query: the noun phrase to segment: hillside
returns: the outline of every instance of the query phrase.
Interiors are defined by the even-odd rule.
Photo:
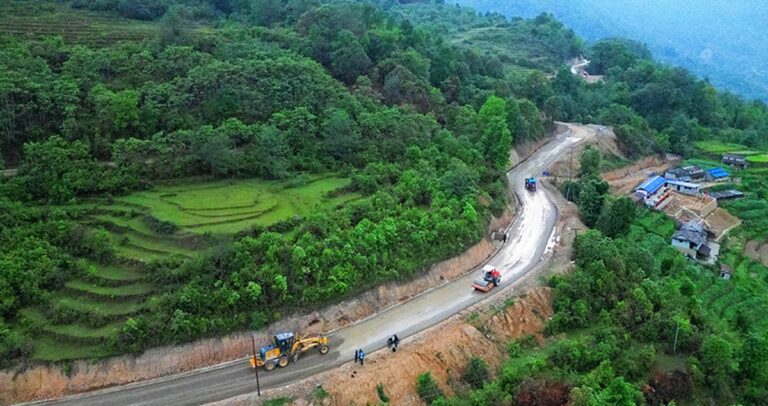
[[[578,208],[587,230],[576,240],[574,272],[551,281],[555,316],[545,328],[551,339],[545,347],[512,345],[498,382],[476,393],[491,405],[547,388],[550,381],[574,404],[597,404],[683,401],[727,404],[765,399],[768,386],[765,324],[759,317],[766,300],[761,265],[743,256],[761,254],[765,226],[764,152],[768,149],[768,107],[762,102],[745,102],[678,67],[658,63],[641,43],[608,39],[589,45],[551,14],[516,20],[435,2],[350,1],[84,0],[53,2],[9,2],[0,22],[0,169],[11,167],[15,176],[0,179],[0,363],[3,367],[140,353],[150,348],[259,329],[292,315],[350,298],[392,281],[407,281],[429,265],[459,253],[485,236],[492,214],[502,214],[510,205],[505,175],[513,145],[539,142],[559,120],[611,125],[621,157],[606,162],[595,149],[584,149],[577,179],[552,181]],[[598,174],[634,159],[672,152],[691,162],[714,159],[705,151],[733,151],[748,151],[754,167],[742,177],[748,198],[725,206],[743,218],[745,226],[724,249],[724,261],[739,271],[735,286],[718,283],[712,269],[688,262],[667,243],[675,225],[656,213],[636,212],[631,202],[606,195],[610,187]],[[684,390],[668,398],[650,396],[641,389],[660,386],[658,371],[682,373]],[[587,51],[601,79],[589,82],[569,71],[567,61]],[[682,335],[679,347],[668,340],[679,325]]]
[[[671,0],[631,1],[620,2],[599,0],[555,1],[508,1],[462,0],[457,3],[484,11],[496,12],[509,16],[519,16],[531,18],[543,12],[552,13],[581,36],[590,41],[619,36],[633,39],[647,44],[656,58],[664,62],[686,67],[699,76],[707,79],[717,87],[734,92],[747,98],[768,101],[768,70],[764,63],[768,58],[768,50],[761,44],[767,33],[763,24],[768,16],[768,4],[761,1],[726,2],[715,0],[699,1],[692,3]]]

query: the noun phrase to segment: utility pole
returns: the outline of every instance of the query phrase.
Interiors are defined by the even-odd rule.
[[[573,147],[571,147],[570,150],[569,174],[569,181],[566,193],[566,199],[570,201],[570,193],[572,184],[572,180],[573,154]]]
[[[678,319],[677,323],[675,335],[673,346],[673,354],[674,354],[676,350],[676,346],[678,338],[680,323]]]
[[[260,396],[260,385],[258,371],[259,368],[256,361],[256,352],[255,339],[252,334],[252,347],[253,351],[252,355],[252,359],[251,363],[255,372],[257,387],[257,394],[259,398]]]

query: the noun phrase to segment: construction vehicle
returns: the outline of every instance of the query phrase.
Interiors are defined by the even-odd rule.
[[[482,276],[474,281],[472,287],[476,290],[487,292],[501,283],[501,275],[499,271],[493,266],[489,265],[485,265],[482,270]]]
[[[535,192],[537,187],[537,182],[535,178],[534,177],[530,177],[525,179],[525,187],[528,191],[532,191]]]
[[[294,362],[298,361],[302,354],[316,347],[321,355],[327,354],[329,350],[328,337],[320,335],[305,337],[300,337],[292,332],[285,332],[273,336],[273,343],[260,349],[259,354],[251,356],[250,363],[252,368],[262,367],[269,372],[278,366],[283,367],[287,366],[290,360]]]

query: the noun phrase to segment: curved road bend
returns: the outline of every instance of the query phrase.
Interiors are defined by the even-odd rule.
[[[331,352],[323,356],[315,352],[308,353],[296,364],[283,369],[260,373],[261,387],[265,389],[286,384],[352,361],[355,348],[362,348],[370,353],[384,346],[388,336],[396,332],[402,339],[434,325],[489,296],[472,290],[470,286],[473,279],[479,276],[479,272],[471,272],[463,277],[430,290],[402,304],[387,309],[371,317],[330,334]],[[510,229],[508,243],[488,262],[498,267],[502,274],[502,287],[513,283],[539,263],[554,233],[558,215],[556,208],[543,188],[534,194],[524,190],[524,178],[539,174],[572,146],[595,133],[592,127],[569,125],[571,130],[561,134],[507,174],[511,191],[518,195],[521,207]],[[41,405],[82,405],[86,406],[139,405],[197,405],[221,400],[256,391],[254,374],[244,359],[171,376],[67,397],[50,401],[34,402]],[[491,294],[502,289],[495,289]]]

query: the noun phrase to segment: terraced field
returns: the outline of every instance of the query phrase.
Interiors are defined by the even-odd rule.
[[[111,355],[110,346],[129,317],[149,311],[154,307],[163,288],[152,283],[146,264],[154,260],[172,258],[184,260],[204,252],[216,242],[254,225],[269,226],[295,216],[304,216],[316,210],[335,207],[358,198],[358,194],[345,192],[349,178],[314,176],[291,181],[267,181],[258,179],[179,184],[136,193],[109,201],[97,200],[62,207],[89,227],[102,227],[110,233],[118,256],[114,264],[106,265],[80,259],[77,264],[81,271],[51,297],[51,305],[46,308],[30,308],[22,310],[24,324],[34,338],[32,358],[47,361],[60,361],[79,358],[97,358]]]
[[[0,33],[30,39],[37,39],[45,37],[58,36],[62,37],[67,44],[80,44],[97,47],[106,46],[125,40],[138,41],[153,38],[158,35],[160,24],[151,22],[144,22],[122,18],[104,13],[92,12],[84,10],[73,10],[66,5],[51,1],[19,0],[5,0],[0,3]]]

